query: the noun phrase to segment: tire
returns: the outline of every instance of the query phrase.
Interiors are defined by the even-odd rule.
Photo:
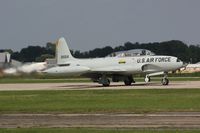
[[[132,83],[132,81],[127,79],[125,81],[124,79],[124,83],[126,86],[130,86]]]
[[[106,87],[110,86],[110,80],[108,78],[106,83],[103,83],[103,86]]]
[[[166,85],[165,86],[169,84],[169,79],[165,78],[164,77],[161,81],[162,85]]]

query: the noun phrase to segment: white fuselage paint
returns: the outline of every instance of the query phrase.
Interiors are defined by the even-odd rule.
[[[108,71],[111,69],[116,70],[120,68],[122,71],[119,70],[119,73],[123,75],[133,74],[140,73],[149,73],[162,72],[160,71],[166,72],[176,70],[182,67],[183,66],[183,62],[179,61],[177,61],[177,57],[169,56],[137,56],[135,57],[107,57],[103,58],[85,59],[77,59],[66,62],[63,64],[67,64],[69,65],[57,66],[46,70],[47,73],[56,74],[77,75],[79,75],[87,73],[91,73],[95,71],[101,73],[101,68],[104,73],[107,67]],[[109,72],[112,73],[112,72],[113,71]]]

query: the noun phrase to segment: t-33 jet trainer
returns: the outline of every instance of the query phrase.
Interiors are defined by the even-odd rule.
[[[162,85],[168,85],[169,81],[166,74],[170,71],[174,71],[184,66],[184,63],[176,57],[170,56],[158,56],[147,50],[142,49],[140,50],[135,50],[125,51],[113,53],[108,56],[103,58],[85,59],[80,59],[74,58],[71,54],[67,44],[64,38],[60,38],[57,43],[56,50],[57,65],[48,69],[43,72],[53,74],[65,74],[69,76],[75,75],[79,75],[88,77],[92,79],[92,81],[97,82],[105,86],[110,86],[110,79],[115,82],[123,81],[126,86],[130,85],[135,82],[133,76],[134,74],[145,73],[145,82],[150,82],[150,77],[160,75],[164,75],[161,81]]]

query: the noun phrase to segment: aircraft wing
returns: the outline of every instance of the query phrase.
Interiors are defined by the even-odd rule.
[[[95,73],[110,73],[108,74],[117,73],[124,73],[129,71],[133,66],[113,66],[111,67],[104,67],[91,69],[90,72]],[[143,65],[141,69],[142,69],[143,72],[148,72],[146,73],[152,72],[159,71],[163,70],[158,66],[150,64],[147,64]]]
[[[120,73],[123,72],[121,73],[128,71],[124,68],[122,67],[115,67],[111,66],[113,67],[105,67],[92,69],[90,70],[91,72],[104,73]]]

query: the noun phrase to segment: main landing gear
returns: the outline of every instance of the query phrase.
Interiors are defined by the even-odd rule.
[[[100,84],[101,84],[105,87],[111,86],[110,85],[110,80],[105,76],[107,75],[104,75],[100,78],[99,83]]]
[[[146,83],[151,82],[151,79],[148,75],[147,77],[146,75],[145,80]]]
[[[106,87],[110,86],[110,81],[111,80],[107,79],[106,80],[103,84],[104,87]]]
[[[124,83],[126,86],[130,86],[132,83],[136,83],[135,82],[132,76],[127,76],[126,78],[125,76]]]
[[[112,81],[115,82],[124,81],[124,83],[126,86],[130,86],[132,83],[136,83],[135,82],[133,78],[132,75],[126,76],[116,75],[112,77]],[[103,76],[101,77],[97,80],[99,84],[101,84],[105,87],[106,87],[110,86],[110,82],[109,78],[105,75],[101,75]]]

